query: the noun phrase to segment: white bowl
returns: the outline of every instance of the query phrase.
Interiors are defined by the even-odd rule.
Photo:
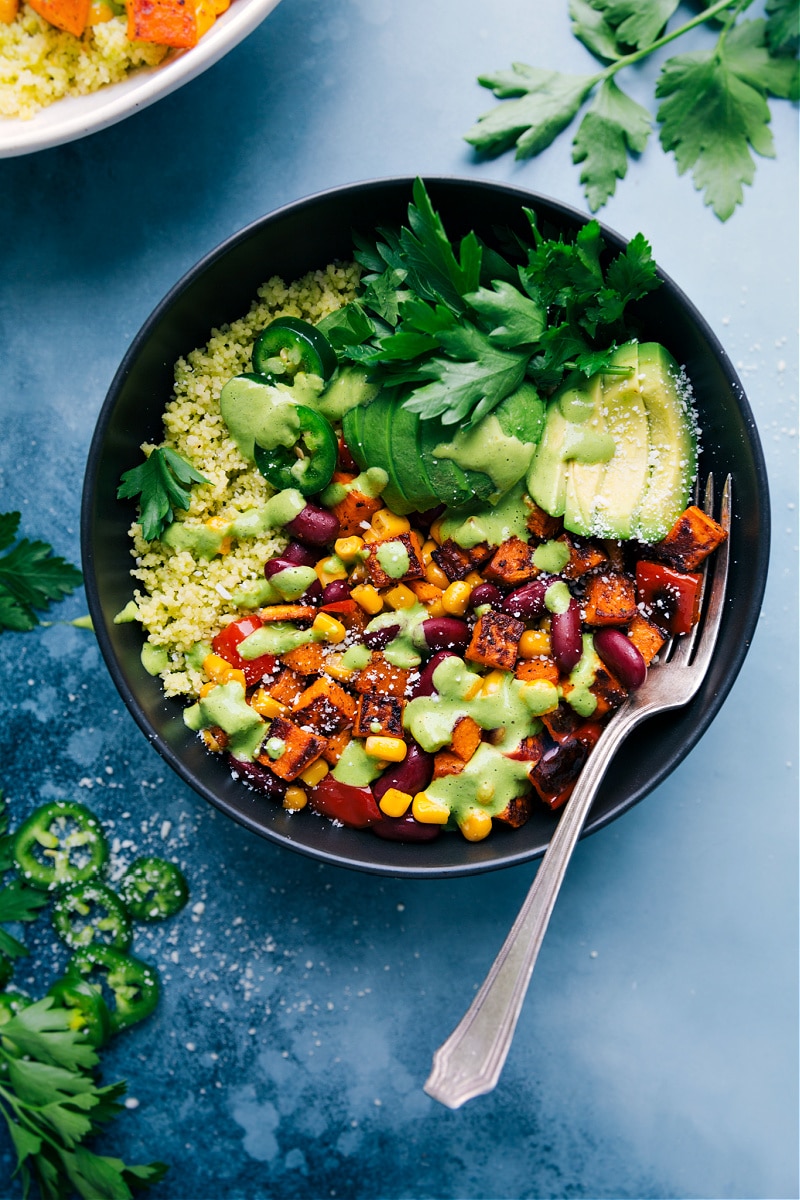
[[[232,0],[231,6],[193,48],[173,53],[158,66],[139,69],[121,82],[108,85],[89,95],[64,98],[55,102],[27,120],[0,117],[0,158],[26,154],[72,141],[105,128],[144,108],[193,79],[224,56],[255,29],[277,5],[280,0]]]

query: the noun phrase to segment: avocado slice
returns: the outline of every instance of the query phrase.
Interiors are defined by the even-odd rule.
[[[681,373],[677,363],[662,345],[655,343],[639,344],[638,352],[641,393],[647,412],[650,446],[650,472],[634,524],[636,537],[645,542],[656,542],[664,538],[688,503],[697,468],[697,447],[696,422],[685,388],[681,386]]]
[[[423,512],[437,505],[438,499],[429,478],[419,451],[417,439],[420,416],[404,407],[399,397],[392,407],[391,422],[391,446],[393,467],[403,492],[417,511]]]
[[[353,458],[361,470],[366,470],[367,464],[363,436],[365,406],[358,406],[346,412],[342,420],[342,431],[345,442]]]
[[[441,422],[438,418],[423,419],[418,420],[417,443],[420,457],[424,465],[438,501],[450,507],[459,507],[469,502],[473,497],[474,493],[463,470],[451,460],[436,458],[433,452],[436,446],[448,439]]]
[[[628,539],[634,536],[634,518],[642,499],[649,476],[649,438],[648,417],[643,398],[639,372],[638,344],[631,342],[619,347],[612,356],[611,366],[630,368],[630,374],[618,376],[604,374],[602,403],[605,410],[606,432],[613,438],[615,449],[613,457],[608,462],[594,497],[593,532],[599,536]]]
[[[563,452],[566,459],[564,525],[567,530],[587,536],[594,532],[594,509],[596,497],[605,474],[609,449],[612,456],[615,449],[613,445],[606,447],[607,435],[602,375],[592,376],[580,389],[568,389],[561,394],[559,401],[561,412],[569,422]]]
[[[547,407],[543,432],[528,473],[527,480],[528,491],[534,502],[552,516],[559,517],[564,515],[566,498],[566,462],[563,456],[568,424],[562,412],[558,399],[554,397]]]
[[[380,466],[389,474],[389,482],[382,495],[388,507],[393,511],[401,515],[414,511],[414,505],[405,494],[401,486],[395,467],[391,433],[392,414],[396,401],[393,389],[384,389],[363,411],[364,415],[363,444],[367,466]]]

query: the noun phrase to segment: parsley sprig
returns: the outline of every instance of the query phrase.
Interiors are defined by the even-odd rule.
[[[570,370],[591,374],[607,365],[619,337],[626,337],[622,322],[626,306],[659,285],[649,245],[641,234],[610,260],[598,223],[590,220],[571,240],[545,237],[532,210],[524,210],[530,225],[532,244],[514,247],[523,258],[516,265],[470,233],[453,246],[420,178],[415,181],[408,226],[398,230],[379,229],[376,241],[357,240],[356,258],[366,271],[359,299],[319,325],[335,341],[340,357],[366,365],[382,386],[403,388],[403,404],[424,419],[440,418],[444,425],[472,425],[489,414],[527,378],[546,393],[554,390]]]
[[[678,6],[678,0],[568,0],[573,34],[607,67],[592,75],[572,75],[515,62],[510,69],[480,76],[478,82],[503,102],[480,117],[464,138],[480,152],[491,157],[515,147],[518,160],[538,154],[566,129],[591,97],[571,145],[590,211],[603,207],[627,173],[628,159],[643,153],[654,122],[649,111],[621,90],[616,76],[699,25],[715,20],[722,24],[712,50],[680,54],[664,62],[654,93],[661,102],[656,114],[663,149],[674,154],[679,175],[689,171],[704,200],[721,220],[727,220],[744,200],[743,186],[754,182],[756,155],[774,157],[768,97],[798,100],[798,0],[768,0],[766,19],[740,20],[753,0],[718,0],[679,27],[663,32]]]
[[[0,580],[0,630],[29,631],[39,624],[38,611],[46,611],[52,603],[72,593],[83,582],[81,573],[64,559],[52,553],[52,545],[40,540],[20,539],[15,546],[21,517],[20,512],[0,513],[0,553]]]
[[[166,447],[159,447],[153,449],[142,464],[123,473],[117,493],[117,498],[129,498],[140,497],[140,521],[143,537],[149,541],[159,538],[168,524],[172,522],[176,509],[185,510],[190,502],[190,491],[192,483],[205,483],[210,482],[176,452]]]

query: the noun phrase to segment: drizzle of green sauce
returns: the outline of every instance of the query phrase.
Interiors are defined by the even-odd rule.
[[[183,719],[188,728],[198,732],[204,728],[218,727],[225,731],[229,739],[227,748],[233,757],[251,762],[261,745],[266,727],[264,720],[246,701],[244,687],[239,681],[231,680],[212,689],[195,704],[184,710]]]
[[[570,603],[571,597],[567,584],[560,580],[551,584],[546,590],[544,601],[546,609],[553,614],[561,614],[567,611]]]
[[[489,503],[471,506],[467,509],[449,510],[442,520],[440,528],[444,539],[451,539],[464,549],[469,549],[483,542],[498,545],[514,536],[527,541],[528,534],[526,524],[528,510],[522,498],[524,490],[524,481],[520,481],[493,506]]]
[[[349,670],[360,670],[367,666],[371,659],[371,651],[364,645],[357,644],[348,648],[344,653],[341,660],[344,667]]]
[[[285,740],[278,737],[269,737],[264,744],[264,749],[271,760],[275,761],[282,757],[285,752],[286,746]]]
[[[152,676],[156,676],[167,670],[169,665],[169,655],[166,647],[155,645],[149,642],[145,642],[142,647],[140,658],[144,669]]]
[[[376,557],[380,566],[387,576],[393,579],[401,579],[409,570],[410,561],[408,552],[404,544],[399,541],[388,541],[380,544],[376,552]]]
[[[273,496],[262,505],[248,509],[220,528],[211,528],[205,524],[192,524],[182,521],[173,522],[166,530],[161,541],[177,552],[187,551],[197,558],[211,558],[219,553],[226,538],[233,537],[238,539],[263,536],[276,528],[280,528],[295,518],[306,506],[305,498],[295,489],[284,489]]]
[[[362,740],[353,738],[347,745],[338,761],[330,773],[338,782],[348,784],[355,787],[366,787],[382,774],[383,768],[376,759],[366,754]]]
[[[566,698],[568,703],[578,715],[588,718],[593,714],[597,706],[597,699],[589,689],[594,684],[600,660],[594,648],[593,636],[585,632],[582,636],[582,656],[570,674],[569,681],[572,687]]]
[[[408,608],[382,613],[372,619],[366,627],[366,632],[373,632],[394,626],[398,627],[398,633],[383,651],[384,656],[391,665],[406,669],[416,667],[421,661],[420,650],[426,648],[421,624],[431,615],[421,603],[417,602]]]
[[[231,436],[244,458],[254,461],[254,443],[271,450],[279,445],[290,447],[297,443],[300,427],[294,397],[289,397],[286,391],[246,376],[236,376],[225,384],[220,394],[220,412]]]
[[[565,543],[552,540],[543,543],[536,548],[533,555],[533,563],[540,570],[549,574],[558,574],[566,565],[570,557],[570,552]]]
[[[187,664],[191,667],[197,670],[202,669],[203,662],[206,657],[213,652],[213,648],[211,644],[205,641],[201,641],[194,644],[185,656]]]
[[[266,623],[242,640],[236,648],[242,658],[249,661],[265,655],[280,656],[315,640],[312,630],[301,630],[292,622],[277,621]]]
[[[434,456],[451,460],[463,469],[483,472],[491,478],[499,493],[505,493],[524,476],[529,466],[535,447],[533,443],[522,442],[516,437],[505,434],[496,415],[491,414],[469,430],[459,429],[452,441],[438,444],[433,451]]]
[[[381,467],[369,467],[347,483],[336,482],[329,485],[321,492],[320,499],[323,506],[330,507],[342,502],[351,491],[370,498],[375,498],[383,492],[388,484],[388,473]]]

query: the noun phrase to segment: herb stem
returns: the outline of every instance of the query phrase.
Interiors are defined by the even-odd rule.
[[[730,0],[717,0],[717,3],[695,16],[687,22],[648,45],[630,53],[617,60],[606,68],[598,78],[604,79],[610,79],[621,69],[636,63],[647,57],[653,52],[672,42],[686,33],[693,28],[705,23],[718,14],[730,8]],[[725,32],[745,4],[740,3],[730,15],[725,27]]]

